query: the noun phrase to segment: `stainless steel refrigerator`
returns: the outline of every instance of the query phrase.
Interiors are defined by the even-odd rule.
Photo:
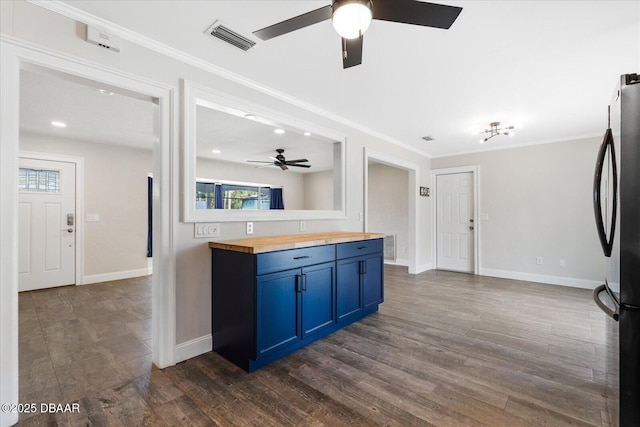
[[[597,230],[604,254],[603,269],[605,273],[605,283],[593,291],[594,301],[619,324],[619,423],[621,427],[640,426],[640,77],[636,74],[627,74],[621,76],[609,108],[609,125],[602,142],[597,159],[593,186],[594,208]]]

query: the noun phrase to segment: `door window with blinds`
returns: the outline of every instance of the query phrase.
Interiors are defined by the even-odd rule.
[[[26,168],[19,168],[19,174],[18,187],[19,191],[24,192],[53,193],[60,193],[60,170],[54,170],[34,169]]]

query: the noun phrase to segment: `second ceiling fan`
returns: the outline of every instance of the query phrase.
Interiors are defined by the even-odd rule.
[[[326,20],[331,19],[334,27],[342,38],[342,46],[343,68],[347,68],[362,64],[363,34],[367,30],[372,19],[445,29],[449,29],[463,9],[458,7],[412,0],[333,0],[332,4],[286,20],[253,32],[258,37],[264,41]]]
[[[276,149],[277,155],[274,157],[268,157],[273,160],[271,162],[247,160],[247,162],[256,163],[262,163],[268,165],[273,165],[279,167],[283,170],[288,170],[288,166],[307,168],[311,168],[311,165],[305,164],[302,164],[310,162],[306,159],[286,160],[283,148]]]

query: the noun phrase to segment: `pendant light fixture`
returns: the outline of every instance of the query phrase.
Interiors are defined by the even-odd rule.
[[[483,144],[487,142],[495,136],[499,135],[512,136],[516,134],[512,131],[516,128],[514,125],[505,126],[500,128],[500,122],[493,122],[489,124],[489,129],[485,129],[480,132],[480,134],[489,134],[489,136],[484,138],[480,140],[480,143]]]
[[[371,0],[334,0],[332,6],[332,23],[337,33],[342,37],[346,39],[354,39],[362,36],[369,27],[372,19]]]

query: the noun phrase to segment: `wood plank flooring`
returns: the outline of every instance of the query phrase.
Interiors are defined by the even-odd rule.
[[[80,414],[39,414],[21,417],[20,425],[175,426],[284,426],[367,426],[374,425],[397,426],[613,426],[617,425],[617,325],[602,314],[591,300],[591,291],[432,270],[413,277],[403,267],[385,266],[385,301],[379,312],[249,375],[212,351],[164,370],[152,368],[148,356],[150,281],[125,281],[20,294],[20,389],[22,402],[79,402]],[[87,308],[98,303],[102,316]],[[62,310],[57,298],[71,310]]]

